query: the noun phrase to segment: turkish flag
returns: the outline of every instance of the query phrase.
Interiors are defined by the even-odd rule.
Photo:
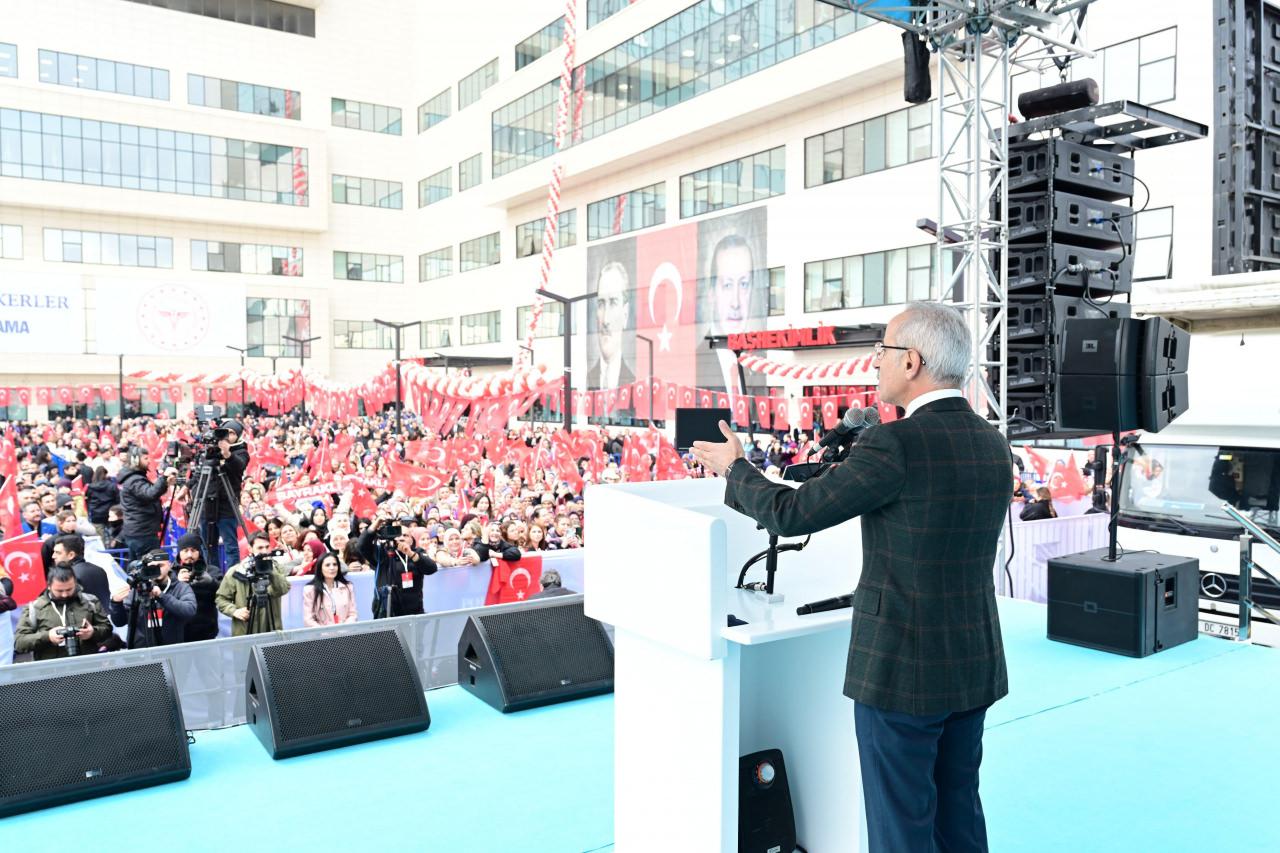
[[[1080,468],[1076,463],[1074,453],[1070,453],[1066,458],[1061,458],[1055,461],[1053,471],[1047,485],[1055,496],[1065,499],[1075,498],[1089,493],[1090,489],[1084,480]]]
[[[640,380],[634,383],[633,400],[637,418],[646,419],[650,418],[650,385],[648,380]]]
[[[511,562],[499,559],[497,566],[493,567],[490,581],[485,600],[485,605],[508,603],[527,600],[533,595],[541,591],[540,578],[542,570],[542,555],[524,555],[519,561]]]
[[[40,386],[36,388],[36,396],[37,404],[48,405],[51,399],[50,388],[46,386]]]
[[[137,386],[133,384],[125,384],[123,387],[123,394],[125,399],[132,400],[140,400],[141,398],[139,390]]]
[[[696,319],[698,272],[697,256],[699,223],[693,222],[634,237],[636,283],[634,303],[636,332],[654,340],[654,373],[675,384],[696,384],[696,354],[700,341]],[[625,240],[611,245],[622,250]]]
[[[1044,456],[1038,453],[1033,449],[1029,447],[1022,448],[1026,453],[1029,461],[1038,479],[1042,481],[1047,478],[1049,469],[1049,460]]]
[[[26,605],[38,597],[44,591],[46,584],[41,558],[41,542],[37,533],[34,531],[0,543],[0,560],[6,573],[14,585],[12,596],[19,606]]]
[[[173,385],[168,388],[168,396],[171,401],[175,403],[181,402],[183,395],[183,390],[181,385]]]
[[[697,406],[695,394],[696,388],[685,386],[679,386],[680,407],[685,408],[694,408]]]
[[[373,518],[377,511],[378,505],[362,481],[351,480],[352,485],[350,506],[355,515],[362,518]]]
[[[771,408],[770,403],[770,398],[765,396],[756,396],[755,402],[757,422],[761,429],[769,429]]]
[[[212,397],[215,402],[225,402],[227,398],[227,389],[219,387],[212,390]]]
[[[617,389],[617,395],[616,404],[618,409],[626,411],[632,409],[632,384],[626,384]]]
[[[0,388],[0,406],[6,406],[9,404],[10,396],[10,389],[6,388]]]
[[[0,529],[5,537],[13,538],[22,535],[21,508],[17,493],[17,482],[15,477],[7,476],[4,483],[0,488]]]
[[[408,497],[433,496],[446,481],[438,473],[417,466],[388,458],[389,481],[392,488],[399,489]]]
[[[14,442],[7,438],[0,438],[0,475],[8,479],[13,477],[19,472],[19,466],[16,455],[16,446]]]
[[[698,389],[698,408],[712,408],[713,404],[713,394],[710,390],[704,389]]]
[[[111,401],[116,398],[117,390],[116,386],[108,384],[104,384],[99,387],[100,397],[105,401]]]
[[[750,407],[748,398],[740,395],[734,399],[733,417],[734,421],[739,427],[750,428]]]
[[[87,385],[83,385],[78,388],[78,394],[80,402],[86,404],[91,403],[93,396],[93,391],[92,386]]]
[[[654,419],[666,419],[667,415],[667,397],[666,384],[661,380],[656,378],[652,380],[650,385],[652,392],[651,400]]]
[[[69,404],[73,402],[74,398],[74,389],[70,386],[63,385],[56,388],[57,399],[64,404]]]
[[[193,401],[197,404],[205,404],[208,400],[208,389],[203,386],[195,386],[193,389]]]
[[[789,430],[789,420],[788,401],[786,397],[771,397],[772,418],[773,430],[784,431]]]
[[[158,403],[162,402],[162,396],[163,392],[161,386],[148,386],[147,391],[148,398],[151,402]]]
[[[806,397],[801,399],[799,404],[800,412],[799,425],[802,430],[811,430],[813,427],[813,398]]]
[[[17,395],[20,402],[23,406],[29,405],[31,400],[31,393],[29,388],[21,388],[17,390]]]
[[[602,394],[606,414],[611,415],[617,410],[618,406],[617,397],[618,393],[616,388],[609,388],[600,393]]]
[[[840,420],[838,410],[838,398],[834,396],[821,397],[821,411],[823,428],[827,430],[834,429]]]
[[[729,397],[727,393],[715,393],[715,407],[723,409],[730,407]]]
[[[674,417],[675,410],[680,407],[680,387],[677,383],[671,382],[666,384],[665,388],[666,396],[666,405],[667,411]]]

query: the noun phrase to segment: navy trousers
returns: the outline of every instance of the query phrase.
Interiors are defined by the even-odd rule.
[[[979,792],[979,772],[986,707],[964,712],[921,716],[885,711],[855,702],[855,722],[871,853],[965,853],[988,850],[985,823]]]
[[[208,518],[203,523],[202,537],[205,547],[205,557],[207,565],[220,567],[223,572],[240,561],[240,554],[238,544],[238,524],[235,517],[228,518]]]

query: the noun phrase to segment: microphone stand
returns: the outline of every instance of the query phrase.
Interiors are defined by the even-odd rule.
[[[768,535],[768,547],[750,558],[741,569],[738,580],[737,588],[751,591],[762,592],[767,596],[769,603],[777,603],[784,600],[783,595],[775,595],[774,589],[779,553],[786,551],[802,551],[812,537],[808,537],[802,542],[789,543],[782,545],[778,544],[779,535],[771,532]],[[766,579],[763,583],[744,584],[744,579],[749,568],[761,560],[765,559]],[[757,529],[764,529],[762,525],[757,524]]]

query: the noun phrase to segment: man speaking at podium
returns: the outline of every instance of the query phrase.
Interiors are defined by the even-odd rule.
[[[780,536],[797,536],[822,530],[856,517],[862,517],[862,569],[853,602],[852,634],[843,692],[855,701],[855,724],[871,851],[986,851],[988,841],[978,788],[985,709],[1007,693],[1007,677],[993,583],[997,544],[1009,504],[1010,450],[1001,434],[973,411],[960,392],[971,354],[969,329],[957,311],[937,303],[912,303],[889,323],[876,353],[880,399],[906,408],[906,418],[867,429],[845,460],[796,488],[770,481],[744,460],[741,443],[723,421],[724,443],[695,442],[694,454],[705,467],[727,478],[725,502]]]

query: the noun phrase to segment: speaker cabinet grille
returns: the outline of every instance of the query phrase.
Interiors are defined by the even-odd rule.
[[[483,616],[485,630],[489,637],[493,660],[507,695],[537,694],[562,689],[568,679],[578,683],[612,679],[614,668],[612,650],[605,635],[604,642],[583,642],[584,619],[588,624],[587,629],[604,634],[604,630],[595,620],[587,620],[581,602],[570,606],[548,607]]]
[[[0,816],[190,776],[190,762],[184,723],[173,679],[167,664],[159,662],[0,685],[0,720],[4,720],[4,767],[0,774]]]
[[[280,743],[296,742],[357,729],[383,726],[423,715],[424,706],[421,690],[390,690],[387,685],[418,684],[416,668],[394,631],[382,631],[261,646]]]

